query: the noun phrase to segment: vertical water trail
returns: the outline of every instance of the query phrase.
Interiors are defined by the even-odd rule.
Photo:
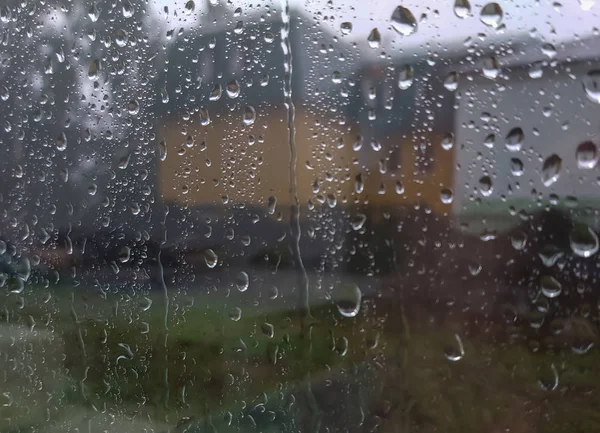
[[[161,286],[163,295],[164,307],[164,358],[165,362],[164,381],[165,388],[164,399],[164,404],[165,410],[168,406],[169,400],[168,360],[168,339],[169,335],[168,320],[169,308],[170,304],[168,290],[164,276],[164,268],[161,260],[162,250],[167,241],[167,235],[166,222],[169,212],[169,208],[166,207],[164,219],[161,224],[163,232],[163,239],[161,240],[157,258],[159,275],[159,279]]]
[[[289,0],[281,0],[281,13],[282,19],[281,40],[281,44],[284,56],[284,103],[287,110],[288,143],[289,151],[289,175],[291,204],[290,225],[292,236],[294,254],[299,268],[298,286],[299,294],[299,307],[303,321],[303,329],[305,320],[310,317],[309,280],[301,255],[300,244],[301,231],[300,226],[300,209],[297,188],[297,152],[296,147],[295,108],[292,97],[292,64],[293,60],[291,43],[289,38],[290,28],[290,21]]]

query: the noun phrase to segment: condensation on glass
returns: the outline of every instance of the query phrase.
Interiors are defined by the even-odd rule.
[[[599,431],[598,394],[600,180],[598,146],[600,139],[600,7],[595,0],[408,1],[284,0],[280,3],[228,0],[5,0],[0,3],[0,391],[0,432],[382,432],[512,432]]]

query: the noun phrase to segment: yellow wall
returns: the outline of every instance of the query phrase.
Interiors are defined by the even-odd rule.
[[[266,206],[270,196],[277,197],[277,211],[287,212],[290,204],[289,155],[287,113],[284,107],[275,108],[271,106],[255,107],[257,115],[255,123],[249,127],[242,122],[244,104],[229,112],[211,113],[211,124],[202,127],[198,113],[185,120],[181,116],[162,119],[157,138],[166,142],[167,158],[159,163],[159,175],[160,193],[166,202],[195,205],[223,203],[221,196],[227,196],[230,202]],[[363,151],[355,152],[352,147],[358,135],[359,126],[323,113],[308,111],[299,105],[296,110],[297,190],[301,206],[306,206],[309,200],[319,206],[319,200],[333,193],[340,206],[368,203],[375,209],[419,203],[425,203],[437,213],[450,212],[450,206],[440,203],[440,190],[445,187],[451,188],[454,169],[454,153],[441,148],[442,133],[418,138],[431,142],[433,168],[422,174],[415,163],[417,138],[394,137],[381,141],[382,148],[378,153],[371,150],[368,140],[363,141]],[[387,149],[400,149],[400,169],[395,172],[380,173],[378,159],[390,158]],[[361,194],[355,194],[355,177],[361,171],[366,186]],[[404,194],[397,195],[395,185],[398,180],[404,185]],[[382,181],[385,185],[385,195],[378,194]],[[312,192],[316,178],[319,184],[318,193]],[[188,136],[193,138],[193,146],[187,147]],[[307,168],[307,160],[314,169]]]

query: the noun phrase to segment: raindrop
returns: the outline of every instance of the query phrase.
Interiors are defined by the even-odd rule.
[[[97,4],[98,3],[94,2],[88,11],[88,16],[92,22],[96,22],[98,19],[100,14],[100,10],[98,9]]]
[[[125,246],[120,249],[118,256],[119,261],[122,263],[126,263],[130,260],[131,256],[131,250],[129,247]]]
[[[91,80],[97,80],[101,69],[101,65],[100,60],[93,60],[90,64],[88,70],[88,78]]]
[[[488,176],[484,176],[479,179],[479,188],[480,192],[483,196],[488,197],[493,193],[493,186],[491,178]]]
[[[56,142],[56,146],[57,150],[62,151],[66,150],[67,146],[67,139],[65,133],[62,133],[57,137]]]
[[[405,90],[411,87],[413,83],[413,79],[414,71],[412,65],[405,65],[400,71],[398,77],[398,86],[401,90]]]
[[[488,3],[481,9],[480,20],[486,25],[494,28],[498,28],[502,21],[503,17],[503,11],[501,7],[496,3]]]
[[[561,283],[551,276],[543,276],[540,280],[540,285],[541,291],[543,295],[549,298],[554,298],[560,295],[562,291],[562,287]]]
[[[576,150],[576,159],[578,168],[583,169],[592,169],[596,167],[598,159],[598,155],[597,146],[591,141],[585,141],[578,146]]]
[[[238,321],[241,319],[242,315],[242,310],[238,307],[236,307],[228,313],[229,317],[232,321]]]
[[[240,271],[237,276],[235,280],[235,283],[237,288],[240,292],[244,292],[248,289],[249,285],[249,278],[247,273],[243,271]]]
[[[542,181],[545,187],[549,187],[555,183],[559,178],[562,165],[562,160],[557,154],[553,154],[546,158],[543,164],[542,171]]]
[[[341,32],[343,35],[347,35],[351,33],[353,28],[353,26],[351,22],[343,22],[340,27]]]
[[[458,87],[459,76],[457,72],[453,71],[452,71],[445,77],[443,85],[449,91],[455,91]]]
[[[494,134],[490,134],[485,138],[483,143],[486,148],[491,149],[494,147],[495,141],[496,138]]]
[[[165,86],[161,90],[161,97],[162,103],[166,104],[167,103],[169,102],[169,95]]]
[[[520,127],[516,127],[509,131],[506,137],[505,142],[505,146],[508,151],[512,152],[516,152],[520,151],[524,140],[524,132]]]
[[[361,173],[360,173],[356,175],[355,180],[355,192],[358,194],[362,193],[364,189],[364,181]]]
[[[510,238],[511,244],[514,249],[518,251],[523,250],[527,244],[527,236],[524,232],[520,231],[518,232],[513,234]]]
[[[442,203],[447,204],[451,204],[453,201],[453,193],[451,189],[447,188],[441,190],[440,197]]]
[[[500,72],[500,68],[496,57],[492,56],[491,57],[484,59],[482,69],[483,75],[487,78],[492,80],[496,79]]]
[[[339,291],[337,302],[337,306],[338,310],[342,316],[347,317],[355,317],[359,313],[361,305],[362,299],[362,293],[359,287],[355,283],[350,285],[344,286]]]
[[[273,196],[271,196],[268,198],[267,205],[267,210],[270,215],[274,214],[277,203],[277,198]]]
[[[227,94],[229,98],[234,99],[238,97],[240,93],[240,85],[238,81],[236,80],[232,80],[227,84],[226,89]]]
[[[554,364],[551,364],[551,369],[552,377],[543,378],[538,380],[538,384],[542,390],[547,391],[553,391],[557,389],[559,382],[559,378],[558,373]]]
[[[516,158],[512,158],[510,161],[510,170],[512,175],[516,177],[519,177],[523,175],[524,171],[524,167],[523,163],[520,159]]]
[[[469,16],[471,12],[471,6],[468,0],[455,0],[454,7],[454,12],[456,16],[462,19],[463,19]]]
[[[444,150],[450,150],[454,147],[455,141],[455,137],[454,133],[449,133],[441,140],[441,145]]]
[[[244,110],[243,119],[243,123],[248,126],[254,124],[254,123],[256,119],[256,112],[253,106],[249,105],[246,105]]]
[[[369,34],[367,39],[368,43],[371,48],[377,48],[380,46],[381,42],[381,36],[377,28],[373,28],[371,32]]]
[[[117,46],[122,47],[126,46],[128,41],[128,34],[125,30],[121,29],[119,29],[115,31],[115,41],[117,45]],[[63,57],[64,59],[64,54]]]
[[[556,48],[551,44],[547,43],[543,45],[541,49],[543,54],[549,58],[554,58],[557,54]]]
[[[356,231],[360,230],[364,225],[367,219],[366,215],[359,213],[352,218],[351,225],[352,229]]]
[[[585,258],[590,257],[598,251],[599,247],[599,240],[597,235],[590,227],[585,224],[576,224],[571,231],[569,238],[571,248],[576,255]]]
[[[204,260],[208,268],[215,268],[218,262],[218,257],[216,253],[211,249],[208,249],[204,251]]]
[[[395,184],[395,190],[396,194],[403,194],[405,190],[404,187],[403,183],[399,180],[397,180]]]
[[[161,161],[165,161],[167,157],[167,146],[165,141],[163,140],[159,142],[158,146],[159,158]]]
[[[191,15],[195,10],[195,4],[193,0],[189,0],[191,1],[186,2],[184,10],[186,15]]]
[[[123,3],[122,9],[122,13],[125,18],[130,18],[134,15],[134,10],[133,6],[129,0],[125,0]]]
[[[451,347],[449,346],[444,349],[444,354],[446,358],[450,361],[455,362],[461,360],[464,356],[465,353],[462,341],[459,335],[455,333],[455,337],[458,347]]]
[[[139,112],[139,103],[135,100],[130,100],[127,104],[127,111],[128,111],[130,115],[137,115]]]
[[[406,8],[398,5],[394,11],[391,18],[391,24],[394,30],[395,30],[400,34],[404,36],[409,36],[417,31],[417,23],[415,18],[413,14]]]
[[[580,5],[582,9],[582,10],[586,11],[591,10],[591,8],[595,5],[596,1],[597,0],[579,0]]]
[[[265,322],[261,327],[261,329],[264,335],[265,335],[269,338],[273,338],[274,336],[274,326],[271,324],[267,322]]]

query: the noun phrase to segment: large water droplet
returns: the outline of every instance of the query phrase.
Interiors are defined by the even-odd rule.
[[[557,154],[553,154],[546,158],[543,164],[542,171],[542,181],[545,187],[549,187],[555,183],[559,179],[562,165],[562,160]]]
[[[493,184],[491,178],[488,176],[484,176],[480,178],[479,183],[479,189],[481,194],[486,197],[490,196],[493,192]]]
[[[443,204],[451,204],[453,201],[453,193],[451,189],[447,188],[441,190],[440,194],[440,198]]]
[[[540,288],[543,295],[549,298],[554,298],[560,295],[562,291],[562,286],[560,282],[551,276],[543,276],[540,280]]]
[[[590,257],[598,251],[599,247],[599,240],[597,235],[590,227],[585,224],[576,224],[571,231],[569,238],[571,249],[577,255],[585,258]]]
[[[126,263],[130,260],[131,256],[131,250],[129,247],[125,246],[120,249],[118,256],[120,262],[122,263]]]
[[[402,67],[399,73],[398,78],[398,86],[401,90],[405,90],[411,87],[413,83],[413,79],[414,71],[412,65],[407,65]]]
[[[343,35],[347,35],[351,33],[353,28],[353,26],[351,22],[343,22],[340,27],[340,30]]]
[[[456,343],[457,343],[456,347],[454,346],[449,346],[444,349],[444,354],[446,358],[450,361],[455,362],[460,360],[464,357],[465,353],[462,341],[459,335],[455,334]]]
[[[139,112],[139,103],[135,100],[131,99],[127,104],[127,110],[130,115],[137,115]]]
[[[600,70],[593,70],[589,71],[582,81],[585,92],[589,100],[596,103],[600,104]]]
[[[208,249],[204,251],[204,259],[206,264],[208,268],[215,268],[218,262],[218,257],[216,253],[211,249]]]
[[[229,98],[234,99],[238,97],[240,93],[240,85],[238,81],[236,80],[232,80],[227,84],[226,89],[227,94]]]
[[[350,285],[341,287],[338,294],[337,305],[338,310],[342,316],[347,317],[355,317],[359,313],[361,305],[362,297],[362,293],[359,287],[355,283]]]
[[[243,119],[243,123],[248,126],[254,124],[254,123],[256,119],[256,112],[253,106],[250,105],[246,105],[244,111]]]
[[[471,6],[468,0],[455,0],[454,7],[454,12],[457,17],[461,18],[465,18],[469,16],[471,12]]]
[[[186,15],[191,15],[195,10],[195,2],[192,0],[188,0],[190,1],[186,2],[184,9]]]
[[[380,33],[377,28],[373,28],[369,34],[367,39],[368,43],[371,48],[377,48],[380,46],[381,42],[381,37]]]
[[[559,382],[559,378],[558,373],[553,363],[551,366],[550,371],[546,371],[542,373],[542,378],[538,380],[538,384],[542,390],[547,391],[553,391],[557,389]]]
[[[482,72],[485,77],[492,80],[496,79],[500,73],[500,69],[499,64],[495,56],[490,57],[483,60]]]
[[[243,271],[240,271],[237,276],[235,280],[235,283],[237,288],[240,292],[244,292],[248,289],[249,285],[249,277],[247,273]]]
[[[56,142],[56,146],[57,150],[62,151],[66,150],[67,146],[67,139],[65,133],[62,133],[57,137]]]
[[[455,136],[453,133],[449,133],[441,140],[441,145],[444,150],[450,150],[454,147],[455,141]]]
[[[521,150],[522,144],[524,140],[524,132],[520,127],[516,127],[509,131],[506,137],[505,141],[505,145],[506,149],[512,152],[516,152]]]
[[[357,231],[361,229],[364,225],[367,219],[366,215],[359,213],[352,218],[351,222],[351,226],[353,230]]]
[[[576,159],[578,168],[583,169],[592,169],[596,167],[598,159],[598,155],[597,146],[591,141],[585,141],[578,146],[576,152]]]
[[[455,91],[458,87],[459,76],[457,72],[453,71],[452,70],[445,78],[443,84],[445,88],[449,91]]]
[[[512,158],[510,161],[510,170],[512,175],[516,177],[519,177],[523,175],[524,171],[524,165],[522,161],[518,158]]]
[[[496,3],[488,3],[481,9],[480,20],[486,25],[494,28],[498,28],[502,22],[503,16],[503,11],[501,7]]]
[[[404,36],[409,36],[417,31],[417,23],[415,17],[406,7],[398,6],[394,11],[391,18],[391,23],[393,28],[400,34]]]

